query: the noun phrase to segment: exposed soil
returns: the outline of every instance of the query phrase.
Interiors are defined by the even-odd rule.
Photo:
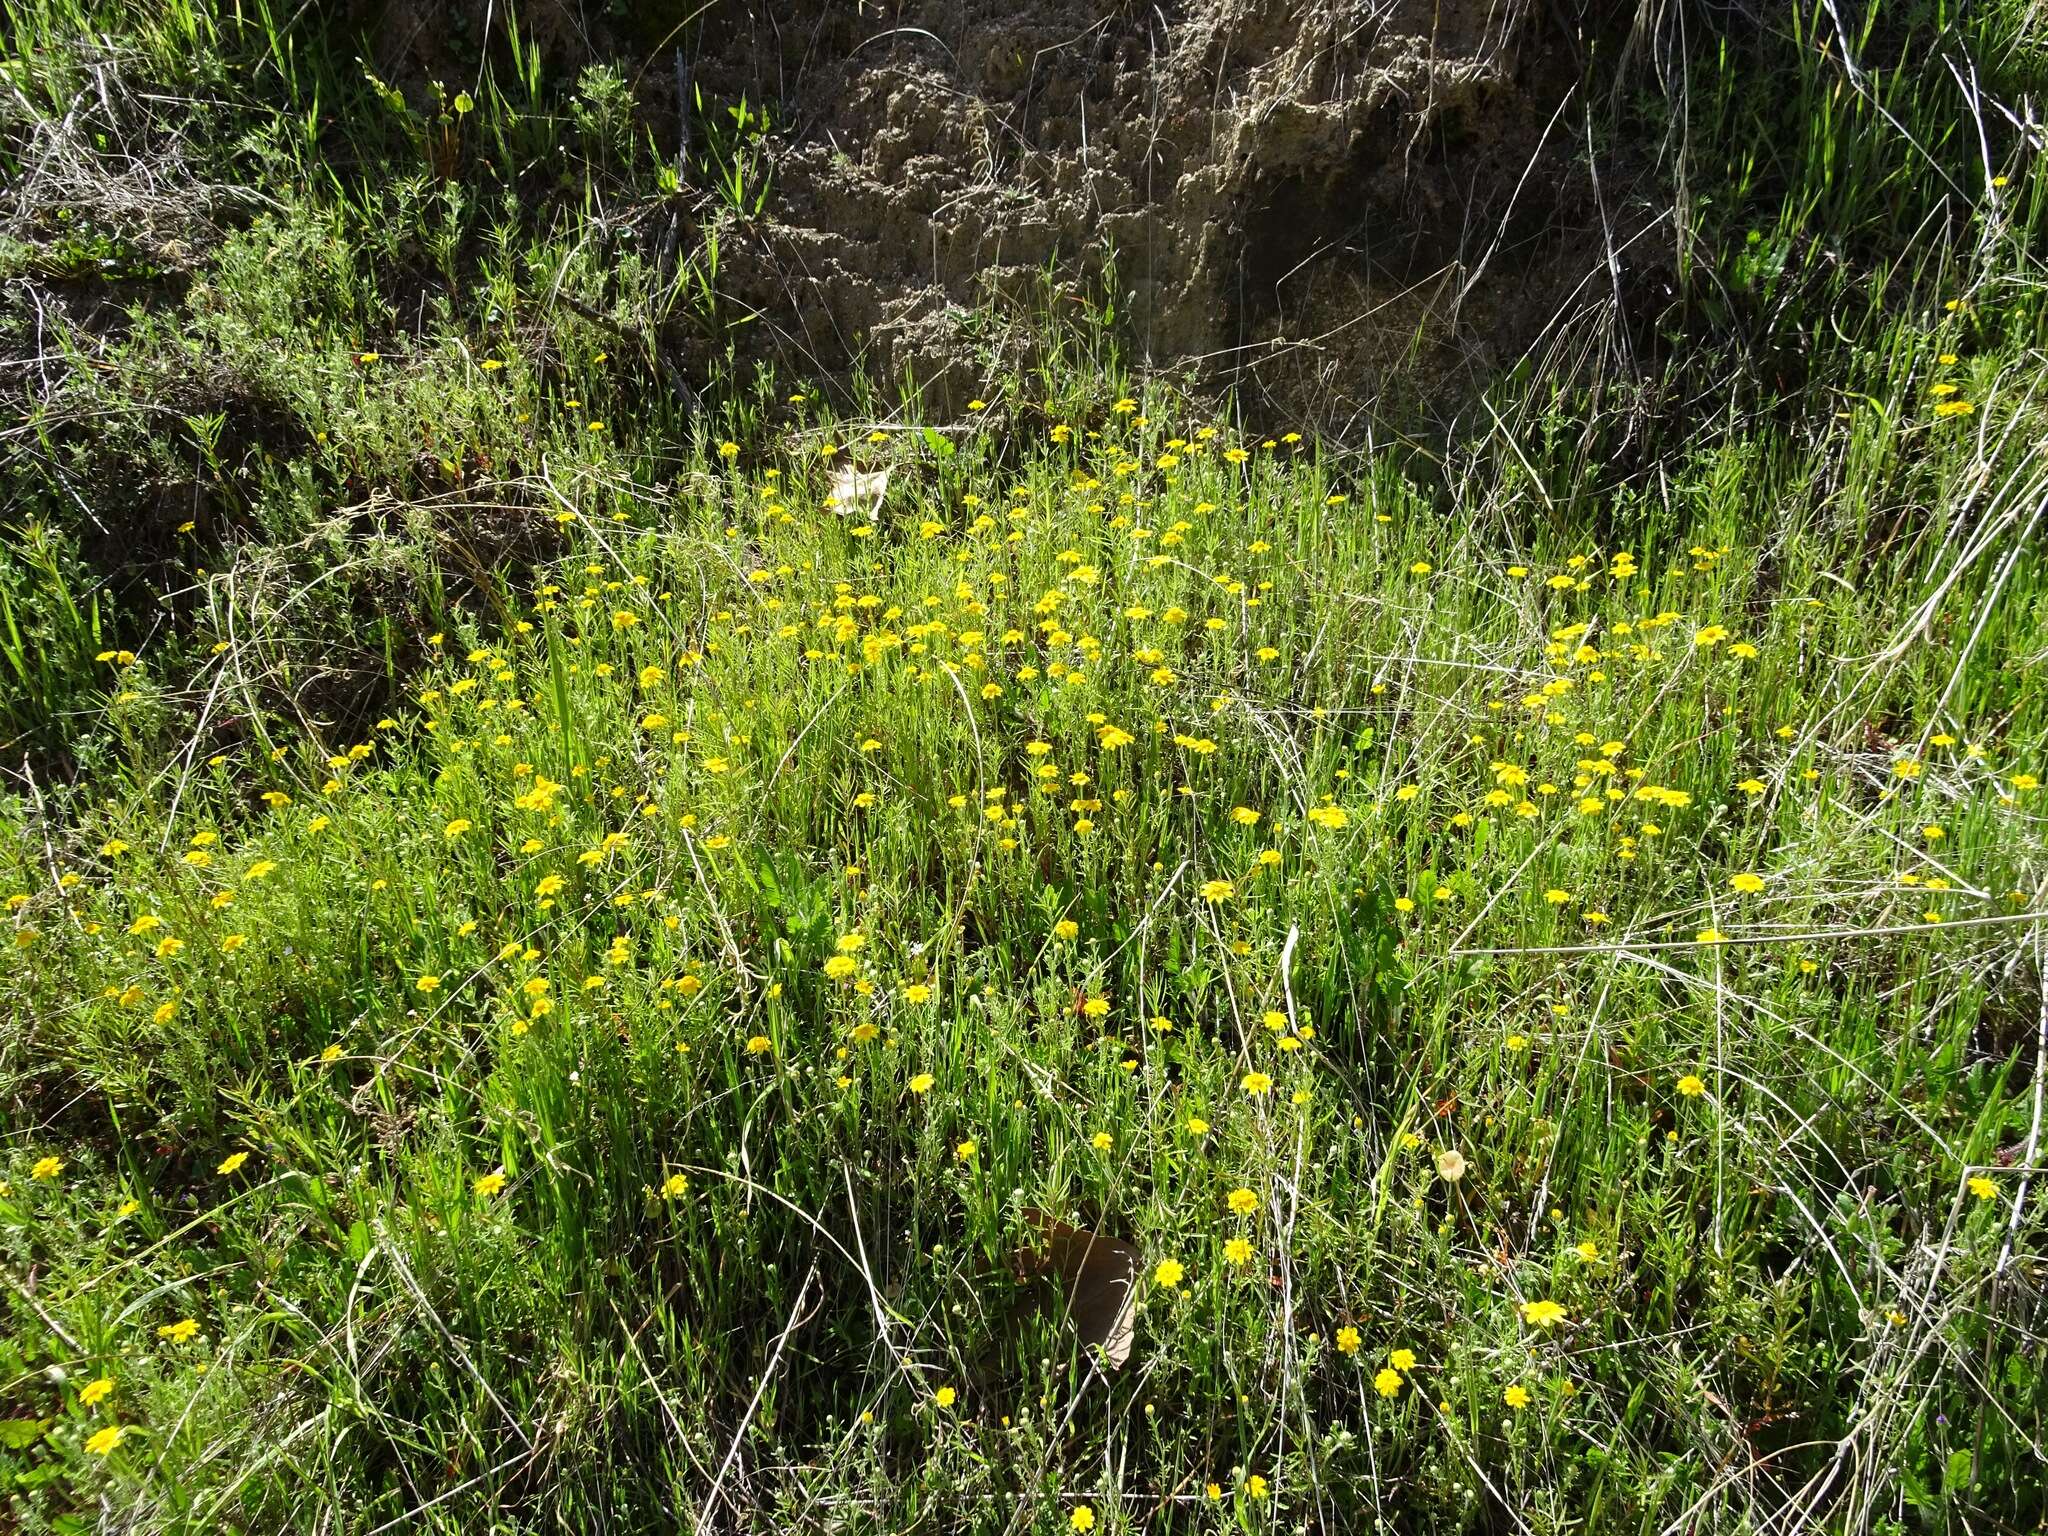
[[[723,231],[720,282],[816,371],[913,379],[945,400],[987,390],[991,370],[1024,364],[1019,337],[986,322],[991,297],[1037,307],[1113,299],[1136,360],[1235,385],[1256,415],[1341,428],[1396,396],[1439,416],[1532,346],[1639,334],[1664,300],[1669,253],[1639,155],[1588,152],[1584,52],[1603,17],[1483,0],[1192,0],[1177,7],[1056,0],[974,3],[748,5],[729,0],[709,12],[687,58],[693,85],[715,97],[779,103],[784,121],[767,215]]]
[[[1668,227],[1642,149],[1589,143],[1588,91],[1606,89],[1590,59],[1622,53],[1636,8],[1604,0],[1121,0],[895,0],[713,0],[709,8],[636,7],[620,22],[564,0],[525,6],[521,21],[561,69],[607,59],[629,76],[656,139],[680,138],[679,92],[700,93],[714,112],[744,97],[774,114],[772,187],[763,212],[721,225],[718,288],[758,316],[748,342],[816,375],[914,381],[941,409],[989,389],[993,373],[1027,365],[1034,326],[1001,324],[1001,315],[1112,303],[1135,361],[1234,386],[1253,416],[1343,431],[1369,417],[1444,418],[1482,381],[1534,348],[1555,368],[1579,348],[1637,345],[1670,295]],[[383,67],[402,77],[436,74],[437,54],[487,30],[469,1],[387,0],[373,26]]]

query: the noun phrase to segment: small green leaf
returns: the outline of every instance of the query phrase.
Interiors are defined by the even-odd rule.
[[[1974,1478],[1974,1461],[1972,1453],[1965,1448],[1952,1453],[1947,1460],[1944,1475],[1944,1491],[1952,1497],[1967,1492]]]
[[[941,457],[951,457],[956,451],[956,446],[943,434],[934,428],[926,427],[923,433],[926,444],[934,453]]]
[[[467,92],[458,92],[453,102],[453,110],[459,116],[465,115],[474,109],[474,101]]]
[[[0,1446],[10,1450],[20,1450],[28,1448],[44,1437],[48,1427],[47,1421],[20,1419],[0,1420]]]

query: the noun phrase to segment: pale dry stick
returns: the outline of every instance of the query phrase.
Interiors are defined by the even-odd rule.
[[[251,730],[273,761],[278,760],[279,748],[270,733],[256,699],[255,684],[245,663],[244,649],[254,644],[254,638],[244,639],[239,633],[237,619],[239,609],[233,595],[240,566],[238,562],[226,575],[227,600],[224,613],[228,647],[223,660],[232,662]]]
[[[1916,1360],[1933,1344],[1939,1342],[1958,1370],[2003,1417],[2015,1433],[2032,1445],[2032,1440],[1981,1379],[1972,1363],[1941,1329],[1943,1320],[1932,1318],[1930,1305],[1934,1287],[1946,1259],[1949,1237],[1945,1235],[1942,1248],[1936,1255],[1925,1293],[1919,1301],[1911,1300],[1911,1289],[1902,1276],[1874,1252],[1869,1257],[1888,1284],[1910,1304],[1927,1325],[1913,1351]],[[1844,1261],[1814,1217],[1788,1186],[1776,1187],[1799,1210],[1836,1263],[1857,1302],[1859,1312],[1869,1311],[1863,1296],[1849,1276]],[[1866,1383],[1875,1378],[1875,1367],[1882,1359],[1886,1346],[1886,1336],[1880,1334],[1879,1349],[1871,1367],[1862,1373]],[[1884,1387],[1876,1393],[1879,1407],[1870,1411],[1874,1415],[1884,1411],[1897,1394]],[[1951,1210],[1950,1232],[1952,1236],[1956,1209],[1965,1194],[1961,1183]],[[1775,1096],[1757,1082],[1745,1080],[1752,1091],[1775,1100]]]
[[[1778,1519],[1796,1521],[1788,1528],[1796,1532],[1812,1522],[1818,1505],[1839,1477],[1848,1458],[1857,1453],[1857,1442],[1872,1437],[1873,1426],[1888,1418],[1904,1398],[1891,1381],[1876,1384],[1875,1403],[1863,1411],[1835,1443],[1835,1453],[1826,1467],[1812,1475],[1788,1501],[1783,1511],[1758,1529],[1767,1532]],[[1939,1319],[1923,1333],[1909,1356],[1902,1359],[1896,1378],[1901,1380],[1928,1350],[1944,1319]],[[1925,1394],[1915,1403],[1915,1419],[1925,1410],[1927,1400]],[[2038,1458],[2042,1451],[2021,1431]],[[1667,1527],[1662,1536],[1674,1536],[1677,1526]],[[1997,1406],[1995,1398],[1986,1399]]]
[[[295,1172],[288,1171],[273,1176],[259,1184],[252,1185],[202,1212],[138,1252],[83,1281],[74,1292],[74,1296],[84,1295],[108,1278],[138,1264],[178,1238],[214,1220],[229,1208],[296,1176]],[[179,1283],[190,1283],[190,1278]]]
[[[1852,51],[1851,39],[1855,34],[1844,25],[1834,0],[1820,0],[1836,29],[1835,42],[1838,46],[1844,74],[1851,88],[1869,104],[1924,160],[1928,169],[1943,182],[1956,197],[1968,201],[1968,195],[1949,175],[1941,162],[1884,103],[1867,82],[1866,73],[1857,62]],[[1834,57],[1834,50],[1823,48],[1823,59]]]
[[[810,718],[791,741],[763,789],[763,795],[771,789],[805,737],[851,684],[842,682]]]
[[[1926,639],[1942,602],[2006,529],[2019,521],[2018,510],[2008,507],[1988,516],[1967,534],[1947,570],[1908,617],[1891,642],[1867,659],[1862,674],[1844,693],[1832,713],[1838,712],[1880,668],[1903,657],[1916,639]],[[1991,504],[1996,507],[1999,498],[1995,495]]]
[[[1731,991],[1727,994],[1758,1015],[1786,1028],[1803,1042],[1826,1056],[1884,1099],[1892,1110],[1904,1116],[1947,1156],[1953,1157],[1954,1149],[1944,1137],[1857,1062],[1792,1019],[1753,999]],[[1625,950],[1617,957],[1660,972],[1688,985],[1718,988],[1718,983],[1641,954]]]
[[[22,779],[27,786],[35,808],[35,821],[41,835],[46,867],[53,891],[58,892],[60,901],[64,888],[63,877],[50,833],[52,821],[45,798],[36,779],[29,756],[24,752],[20,772]],[[66,904],[73,929],[82,929],[85,921],[83,915]]]
[[[908,1384],[917,1385],[917,1379],[906,1356],[896,1351],[888,1333],[889,1312],[885,1308],[866,1253],[864,1238],[860,1227],[856,1201],[849,1167],[841,1165],[850,1222],[853,1228],[858,1252],[857,1266],[865,1284],[883,1346],[889,1349],[900,1374]],[[846,1250],[835,1242],[843,1254]]]
[[[741,980],[742,1003],[750,1001],[754,976],[747,968],[731,927],[709,883],[697,854],[695,840],[688,829],[683,829],[684,847],[690,859],[697,883],[722,937],[728,961]]]
[[[1384,661],[1455,670],[1479,672],[1512,677],[1518,680],[1538,676],[1537,669],[1490,663],[1461,661],[1453,659],[1412,655],[1390,655],[1383,656]]]
[[[192,765],[198,746],[227,673],[225,665],[214,666],[210,658],[207,665],[213,667],[215,675],[185,748],[176,786],[166,816],[158,850],[159,856],[168,848],[184,791],[190,781]]]
[[[374,1062],[379,1077],[387,1069],[397,1067],[423,1074],[441,1088],[449,1087],[449,1080],[433,1068],[421,1064],[401,1063],[399,1057],[411,1043],[453,1009],[458,999],[495,967],[502,963],[494,952],[451,988],[444,989],[445,995],[418,1023],[396,1038],[387,1053],[356,1058]],[[578,917],[571,932],[580,934],[604,909],[605,901],[588,906]],[[635,870],[627,870],[622,880],[611,889],[605,900],[610,901],[635,885]],[[521,937],[522,944],[529,946],[542,930],[537,926]],[[474,1057],[477,1044],[469,1043],[460,1047],[465,1058]]]
[[[1786,1144],[1812,1130],[1822,1111],[1817,1109],[1813,1114],[1801,1116],[1772,1088],[1760,1080],[1738,1071],[1728,1070],[1723,1074],[1739,1083],[1759,1098],[1767,1101],[1783,1113],[1793,1129],[1781,1138],[1781,1144]],[[1855,1177],[1832,1145],[1820,1136],[1814,1136],[1817,1152],[1832,1164],[1845,1187],[1854,1185]],[[1716,1106],[1725,1109],[1725,1101],[1715,1100]]]
[[[1989,623],[1998,601],[2024,550],[2048,511],[2048,495],[2044,495],[1994,571],[1989,590],[1979,599],[1977,619],[1958,654],[1949,678],[1930,715],[1930,722],[1923,732],[1923,752],[1926,735],[1931,734],[1933,719],[1940,716],[1961,683],[1965,667]]]
[[[1566,1086],[1565,1103],[1570,1102],[1590,1051],[1612,986],[1613,972],[1610,966],[1588,1019],[1580,1052],[1574,1065],[1571,1082]],[[1556,1142],[1554,1138],[1546,1157],[1537,1195],[1530,1207],[1525,1246],[1533,1249],[1536,1242],[1540,1215],[1549,1209],[1548,1191],[1556,1162]]]
[[[1141,938],[1149,928],[1179,880],[1191,865],[1192,858],[1183,858],[1151,904],[1140,922],[1124,940],[1103,961],[1104,968],[1127,947]],[[1043,944],[1032,963],[1033,969],[1046,951]],[[1141,965],[1144,951],[1140,950]]]
[[[1573,82],[1559,102],[1550,120],[1540,135],[1515,187],[1506,204],[1491,241],[1452,300],[1449,320],[1454,326],[1464,302],[1476,288],[1507,235],[1509,220],[1524,188],[1550,136],[1577,92],[1579,82]]]
[[[1464,949],[1460,947],[1492,911],[1494,907],[1509,890],[1515,888],[1529,867],[1560,835],[1563,823],[1559,822],[1534,843],[1530,851],[1509,879],[1498,886],[1441,957],[1446,960],[1472,955],[1507,953],[1582,952],[1570,949],[1560,951],[1540,950],[1520,950]],[[1606,947],[1597,947],[1587,952],[1599,952]]]
[[[2039,1150],[2044,1108],[2044,1085],[2048,1085],[2048,987],[2044,987],[2038,1009],[2036,1065],[2033,1077],[2030,1126],[2021,1160],[2022,1172],[1994,1273],[2003,1274],[2010,1262],[2029,1192],[2033,1167]],[[2037,972],[2048,975],[2048,947],[2037,930],[2034,935]]]
[[[1625,309],[1622,272],[1614,242],[1613,226],[1599,177],[1600,156],[1595,145],[1590,100],[1584,105],[1585,144],[1587,155],[1585,165],[1602,231],[1602,247],[1613,293],[1611,316],[1620,317]],[[1626,325],[1612,323],[1608,335],[1609,344],[1619,355],[1623,369],[1631,376],[1639,371],[1634,346]]]
[[[1286,1012],[1291,1032],[1298,1029],[1297,1010],[1291,983],[1291,971],[1293,956],[1300,937],[1299,925],[1291,922],[1279,959],[1279,971],[1282,984]]]
[[[863,1256],[859,1259],[828,1229],[812,1215],[778,1192],[747,1177],[723,1168],[684,1164],[678,1170],[688,1174],[721,1179],[741,1186],[753,1194],[763,1195],[805,1223],[863,1276],[880,1327],[881,1343],[895,1358],[895,1352],[888,1338],[888,1313]]]
[[[1712,1322],[1702,1321],[1657,1332],[1632,1335],[1624,1339],[1606,1340],[1578,1346],[1565,1347],[1560,1344],[1560,1352],[1567,1360],[1603,1354],[1617,1354],[1622,1350],[1683,1339],[1699,1334],[1714,1326]]]
[[[1272,724],[1261,711],[1244,701],[1245,713],[1266,745],[1298,814],[1305,816],[1309,808],[1306,790],[1306,771],[1300,759],[1299,748],[1290,735]],[[1293,763],[1288,762],[1283,753],[1293,756]]]
[[[313,1430],[326,1426],[334,1415],[336,1405],[330,1402],[280,1439],[266,1445],[262,1452],[240,1468],[233,1479],[206,1504],[192,1515],[189,1529],[210,1529],[206,1523],[252,1480],[286,1455],[290,1447]],[[230,1437],[224,1437],[211,1448],[202,1460],[201,1465],[224,1453],[231,1442]],[[139,1505],[131,1518],[140,1520]],[[337,1436],[332,1443],[338,1444],[341,1437]],[[142,1529],[138,1524],[130,1529]]]
[[[1976,60],[1966,52],[1967,79],[1951,54],[1944,52],[1942,61],[1967,108],[1968,119],[1974,128],[1982,181],[1982,196],[1978,206],[1988,212],[1980,224],[1977,247],[1980,260],[1988,267],[1993,261],[1998,245],[2010,228],[2008,203],[2002,192],[1992,158],[1985,121],[1984,102]]]
[[[1860,816],[1864,829],[1877,833],[1907,855],[1934,868],[1957,890],[1976,899],[1988,900],[1992,895],[1934,857],[1928,849],[1908,843],[1886,828],[1874,824],[1875,810]],[[1868,893],[1873,896],[1898,894],[1895,888],[1874,890]]]
[[[356,1338],[355,1319],[356,1301],[362,1290],[369,1269],[381,1251],[380,1245],[372,1244],[358,1263],[344,1306],[342,1331],[347,1363],[355,1383],[360,1386],[364,1369],[360,1359]]]
[[[1871,1508],[1883,1493],[1906,1442],[1914,1436],[1939,1399],[1931,1384],[1919,1391],[1911,1368],[1918,1363],[1919,1353],[1907,1359],[1900,1348],[1901,1361],[1892,1379],[1876,1381],[1877,1404],[1871,1416],[1874,1426],[1866,1438],[1872,1449],[1861,1461],[1875,1475],[1854,1480],[1846,1492],[1846,1511],[1840,1528],[1861,1531],[1869,1528]],[[1959,1301],[1937,1317],[1928,1317],[1921,1343],[1939,1339],[1961,1367],[1962,1374],[1981,1401],[1996,1409],[2011,1430],[2041,1459],[2041,1449],[1994,1396],[1992,1387],[1981,1378],[1946,1333],[1963,1307]]]
[[[264,1317],[259,1314],[231,1340],[223,1340],[217,1359],[227,1361],[226,1367],[211,1370],[187,1397],[175,1421],[162,1437],[164,1445],[175,1444],[205,1394],[221,1379],[232,1377],[239,1347],[265,1323]],[[127,1529],[142,1530],[144,1507],[158,1473],[167,1469],[169,1457],[158,1457],[151,1462],[136,1490],[135,1498],[130,1507]]]
[[[1188,366],[1210,365],[1240,353],[1261,352],[1265,355],[1233,365],[1244,372],[1252,372],[1292,352],[1316,350],[1343,332],[1364,323],[1376,315],[1441,282],[1453,272],[1453,264],[1445,264],[1374,305],[1356,313],[1316,336],[1291,338],[1279,337],[1229,346],[1187,356],[1181,361]]]
[[[44,1326],[74,1354],[82,1356],[86,1353],[82,1345],[45,1309],[37,1298],[8,1271],[0,1269],[0,1277],[35,1313]]]
[[[1548,512],[1555,516],[1556,508],[1540,476],[1514,436],[1491,403],[1482,396],[1480,401],[1493,421],[1502,438],[1508,445],[1528,476],[1532,487]]]
[[[1399,733],[1389,728],[1385,733],[1378,781],[1382,786],[1390,782],[1394,772],[1394,752]],[[1415,667],[1410,663],[1403,668],[1396,698],[1406,698],[1412,685]],[[1374,678],[1373,687],[1384,686],[1384,675]],[[1412,647],[1414,636],[1412,628],[1406,637]],[[1415,733],[1420,737],[1426,737],[1429,731],[1426,726],[1422,731]],[[1387,660],[1383,656],[1382,665]]]
[[[1801,746],[1812,743],[1831,718],[1844,711],[1866,683],[1889,663],[1902,658],[1916,638],[1927,638],[1941,605],[1951,591],[2008,527],[2017,522],[2020,514],[2011,502],[2039,496],[2043,482],[2037,475],[2023,491],[2015,492],[2014,487],[2033,466],[2037,453],[2029,451],[1990,498],[1990,507],[2006,506],[1979,522],[1965,537],[1947,571],[1900,628],[1895,638],[1882,650],[1869,657],[1860,676],[1841,694],[1835,705],[1814,721],[1803,735]],[[2011,413],[1999,446],[2002,451],[2025,411]],[[1977,491],[1974,487],[1957,510],[1960,516],[1976,501]],[[1980,438],[1979,461],[1988,465]],[[2034,386],[2029,387],[2027,400],[2031,402]]]
[[[1284,1219],[1280,1218],[1276,1201],[1276,1232],[1282,1280],[1281,1329],[1283,1355],[1282,1383],[1292,1382],[1296,1347],[1294,1237],[1299,1224],[1304,1164],[1308,1143],[1308,1124],[1306,1116],[1298,1117],[1293,1177],[1286,1181],[1287,1197]],[[1301,1442],[1312,1488],[1320,1501],[1321,1481],[1315,1454],[1317,1435],[1311,1416],[1306,1394],[1298,1385],[1293,1397],[1301,1419]],[[1276,1460],[1285,1455],[1285,1421],[1283,1417],[1280,1443],[1276,1450]]]
[[[676,1441],[701,1477],[708,1474],[708,1469],[698,1459],[691,1443],[665,1393],[637,1341],[637,1331],[627,1327],[624,1316],[615,1299],[608,1297],[626,1343],[631,1350],[648,1386],[653,1393]]]
[[[1318,626],[1316,635],[1293,669],[1294,675],[1298,680],[1304,678],[1313,671],[1317,658],[1321,652],[1325,637],[1328,633],[1331,619],[1327,614]],[[1346,598],[1350,594],[1338,594]]]
[[[539,1448],[530,1448],[522,1454],[512,1457],[420,1503],[412,1509],[365,1532],[363,1536],[378,1536],[397,1527],[411,1523],[427,1510],[489,1480],[497,1475],[532,1461],[540,1454]]]
[[[1698,1529],[1697,1515],[1739,1481],[1747,1481],[1759,1469],[1778,1459],[1835,1444],[1829,1440],[1810,1440],[1776,1448],[1760,1455],[1753,1454],[1741,1468],[1725,1464],[1702,1493],[1665,1528],[1659,1536],[1675,1536],[1679,1530],[1693,1531]]]
[[[940,665],[952,682],[963,706],[963,713],[969,725],[974,744],[977,798],[977,810],[986,805],[983,766],[983,748],[972,706],[967,697],[964,686],[950,663],[941,660]]]
[[[2039,1459],[2048,1460],[2041,1446],[1998,1397],[1993,1384],[1982,1377],[1975,1362],[1945,1333],[1946,1326],[1957,1314],[1967,1312],[1990,1323],[1995,1319],[1971,1309],[1959,1294],[1939,1315],[1933,1305],[1935,1292],[1949,1257],[1953,1225],[1944,1235],[1943,1245],[1931,1258],[1927,1283],[1916,1298],[1905,1277],[1879,1261],[1879,1267],[1896,1285],[1903,1302],[1924,1325],[1915,1354],[1924,1354],[1928,1346],[1938,1343],[1961,1376],[1974,1388],[1983,1402],[1994,1410]],[[1952,1205],[1952,1209],[1965,1198],[1970,1170],[1966,1168]]]
[[[1511,1520],[1520,1536],[1535,1536],[1534,1530],[1497,1486],[1474,1455],[1449,1414],[1438,1408],[1428,1394],[1419,1394],[1437,1415],[1441,1428],[1480,1484],[1492,1497],[1497,1508]]]
[[[797,1327],[812,1284],[818,1274],[814,1261],[800,1284],[796,1301],[777,1340],[751,1399],[740,1420],[725,1458],[713,1480],[695,1520],[695,1530],[702,1536],[721,1495],[724,1482],[739,1455],[745,1434],[776,1371],[788,1341]]]
[[[1141,920],[1126,937],[1101,963],[1105,971],[1126,948],[1142,939],[1181,877],[1191,865],[1191,858],[1184,858],[1149,906]],[[1137,953],[1138,965],[1137,991],[1140,1000],[1147,995],[1147,951],[1141,943]],[[1034,972],[1050,943],[1049,938],[1041,944],[1028,969]]]
[[[1950,920],[1942,923],[1800,931],[1780,933],[1722,935],[1718,940],[1646,940],[1624,937],[1610,943],[1560,946],[1450,948],[1442,953],[1444,958],[1606,954],[1634,951],[1690,950],[1719,947],[1745,947],[1777,943],[1806,943],[1842,939],[1886,937],[1983,927],[2000,927],[2048,920],[2048,911],[2029,912]]]
[[[1240,1064],[1249,1071],[1251,1060],[1248,1035],[1231,971],[1229,947],[1222,935],[1212,907],[1205,903],[1202,917],[1217,946],[1219,967],[1225,983],[1232,1021],[1240,1042]]]
[[[535,1447],[525,1430],[476,1366],[463,1346],[429,1302],[386,1232],[379,1231],[378,1246],[383,1248],[394,1269],[430,1321],[464,1367],[502,1414],[523,1446],[531,1453]]]
[[[1714,1152],[1715,1160],[1713,1252],[1718,1259],[1723,1254],[1724,1192],[1726,1167],[1725,1148],[1725,1116],[1714,1116]],[[1718,1079],[1726,1071],[1726,994],[1723,958],[1717,947],[1712,959],[1714,968],[1713,981],[1715,1049],[1715,1072]],[[1718,933],[1718,902],[1710,888],[1708,895],[1710,926]]]

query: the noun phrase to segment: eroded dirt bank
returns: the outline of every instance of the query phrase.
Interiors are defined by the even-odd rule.
[[[1439,417],[1527,351],[1631,344],[1668,296],[1669,245],[1642,147],[1593,142],[1603,64],[1630,47],[1629,9],[1592,0],[1554,8],[1507,0],[1196,0],[1160,5],[1069,0],[746,3],[594,21],[581,8],[549,0],[521,18],[560,63],[609,59],[629,75],[649,132],[666,143],[691,131],[678,99],[769,104],[772,177],[761,213],[718,223],[720,291],[758,317],[748,344],[817,374],[916,380],[942,408],[985,386],[991,372],[1027,363],[1032,325],[1002,323],[1004,313],[1112,302],[1135,359],[1233,385],[1257,413],[1341,431],[1396,395]],[[445,63],[444,7],[396,0],[375,24],[384,67],[423,78]]]

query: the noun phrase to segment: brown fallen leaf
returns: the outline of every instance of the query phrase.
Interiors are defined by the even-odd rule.
[[[1072,1226],[1034,1208],[1023,1213],[1038,1240],[1038,1248],[1022,1257],[1028,1272],[1058,1275],[1067,1312],[1083,1345],[1099,1347],[1107,1365],[1120,1368],[1128,1360],[1134,1340],[1137,1284],[1143,1265],[1138,1249],[1121,1240]]]

